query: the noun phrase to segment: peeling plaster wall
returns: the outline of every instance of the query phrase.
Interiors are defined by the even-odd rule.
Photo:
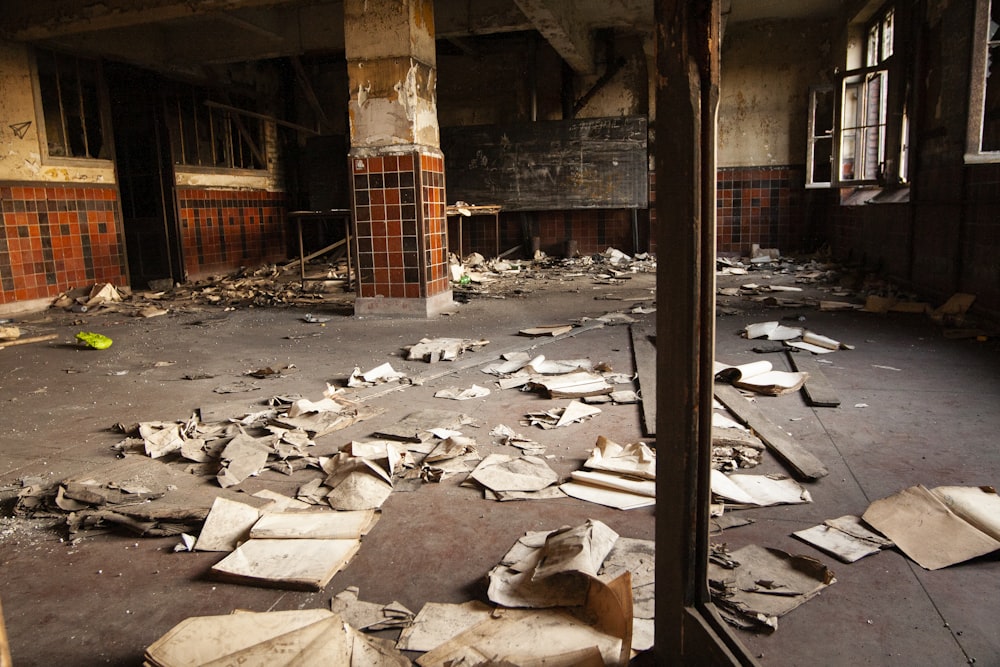
[[[829,82],[828,67],[833,30],[829,25],[801,22],[762,22],[728,27],[722,48],[718,140],[718,167],[792,165],[803,164],[805,160],[809,86]]]
[[[95,161],[100,165],[95,167],[79,166],[79,161],[59,161],[43,159],[42,154],[31,77],[31,71],[28,46],[0,40],[0,118],[3,122],[0,126],[0,181],[23,181],[110,184],[115,182],[114,168],[109,161]],[[9,125],[30,123],[20,137]]]
[[[434,68],[412,58],[395,58],[382,60],[350,62],[348,68],[352,89],[348,110],[351,121],[351,146],[356,150],[396,146],[419,145],[435,147],[440,146],[436,98],[436,73]]]

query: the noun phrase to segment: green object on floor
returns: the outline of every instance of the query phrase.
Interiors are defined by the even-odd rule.
[[[101,350],[106,349],[112,345],[112,339],[101,334],[88,332],[79,332],[76,336],[77,339],[94,349]]]

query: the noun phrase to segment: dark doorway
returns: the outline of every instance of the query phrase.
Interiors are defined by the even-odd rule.
[[[110,94],[117,174],[119,186],[131,284],[138,288],[150,288],[150,281],[167,280],[174,282],[183,280],[182,261],[175,214],[173,171],[170,156],[170,145],[164,121],[161,95],[162,81],[152,74],[123,64],[109,64],[105,70]]]

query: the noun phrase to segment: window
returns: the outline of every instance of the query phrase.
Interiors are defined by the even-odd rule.
[[[48,158],[110,159],[110,142],[105,139],[111,135],[107,130],[105,107],[102,101],[99,63],[93,60],[41,50],[35,52],[35,62],[38,85],[36,91],[42,115],[41,132],[43,145]]]
[[[845,72],[840,76],[838,93],[839,113],[835,162],[836,170],[832,177],[833,183],[841,187],[856,185],[894,185],[906,182],[908,124],[900,83],[902,79],[899,63],[902,59],[897,52],[894,8],[889,6],[876,12],[864,26],[860,66]]]
[[[165,96],[166,116],[170,132],[174,164],[225,169],[265,169],[266,161],[263,151],[263,122],[253,110],[255,105],[251,100],[225,95],[226,104],[212,100],[207,90],[192,87],[181,89]]]
[[[993,59],[1000,42],[1000,3],[995,0],[977,0],[973,44],[968,129],[965,158],[967,162],[1000,162],[1000,74],[997,79],[992,78],[993,70]]]
[[[830,86],[815,86],[810,91],[810,98],[808,126],[809,134],[807,144],[807,172],[806,187],[830,187],[832,180],[833,141],[835,99],[834,88]]]

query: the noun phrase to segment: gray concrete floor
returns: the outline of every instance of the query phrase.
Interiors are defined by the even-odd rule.
[[[774,310],[740,299],[722,298],[739,312],[717,320],[717,358],[734,363],[757,358],[737,332],[748,323],[802,314],[813,330],[857,346],[831,355],[825,371],[843,400],[840,408],[809,408],[798,394],[759,400],[763,410],[829,467],[830,475],[809,485],[812,504],[741,511],[756,523],[712,537],[734,549],[753,543],[817,557],[836,571],[837,583],[784,618],[773,635],[736,634],[763,665],[1000,665],[1000,557],[996,554],[934,572],[924,570],[894,549],[845,565],[790,536],[792,532],[844,514],[862,514],[869,502],[913,485],[997,485],[1000,463],[996,435],[1000,429],[1000,350],[996,341],[947,340],[939,327],[921,316],[819,311],[811,307]],[[589,276],[560,279],[557,272],[527,281],[519,294],[471,299],[452,315],[430,320],[359,320],[342,307],[199,309],[188,304],[166,316],[143,319],[113,313],[75,314],[52,311],[23,318],[51,317],[30,327],[34,333],[57,332],[57,341],[0,350],[0,498],[5,518],[23,477],[42,474],[56,479],[112,461],[119,436],[109,429],[114,423],[185,419],[197,408],[226,401],[253,405],[273,394],[294,393],[318,399],[327,382],[342,384],[356,365],[364,370],[386,361],[412,376],[447,369],[446,363],[405,362],[400,349],[425,337],[450,336],[491,341],[479,354],[529,343],[517,330],[622,309],[653,293],[655,276],[641,273],[619,286],[599,285]],[[524,531],[550,529],[599,518],[625,537],[654,538],[654,509],[619,511],[574,500],[494,503],[451,478],[410,493],[394,493],[383,507],[383,516],[350,564],[319,593],[285,591],[211,581],[206,575],[219,553],[173,553],[175,538],[137,538],[121,531],[69,543],[61,530],[6,517],[0,531],[0,594],[15,665],[138,665],[146,647],[187,616],[270,610],[327,607],[332,596],[349,585],[359,586],[361,599],[382,602],[398,600],[416,612],[424,603],[485,599],[484,576]],[[580,467],[600,434],[623,444],[643,439],[638,406],[609,406],[593,421],[549,432],[517,424],[523,413],[554,405],[537,394],[497,390],[485,399],[457,403],[431,397],[436,389],[490,380],[474,367],[371,399],[385,414],[321,438],[323,446],[339,446],[422,406],[458,410],[477,418],[480,427],[467,429],[486,453],[498,450],[487,434],[498,422],[511,425],[546,445],[552,467],[564,477]],[[628,326],[614,326],[547,343],[541,353],[556,359],[589,357],[630,373],[632,361]],[[212,388],[241,378],[245,371],[288,364],[301,369],[289,377],[259,381],[261,391],[220,397]],[[313,473],[290,477],[268,472],[245,483],[248,490],[269,488],[290,494]],[[81,349],[71,341],[80,329],[104,332],[116,341],[106,352]],[[306,312],[333,316],[324,327],[301,321]],[[755,472],[784,472],[783,466],[769,455]],[[182,380],[194,371],[215,374],[211,380]],[[779,368],[788,368],[783,355],[768,355]]]

